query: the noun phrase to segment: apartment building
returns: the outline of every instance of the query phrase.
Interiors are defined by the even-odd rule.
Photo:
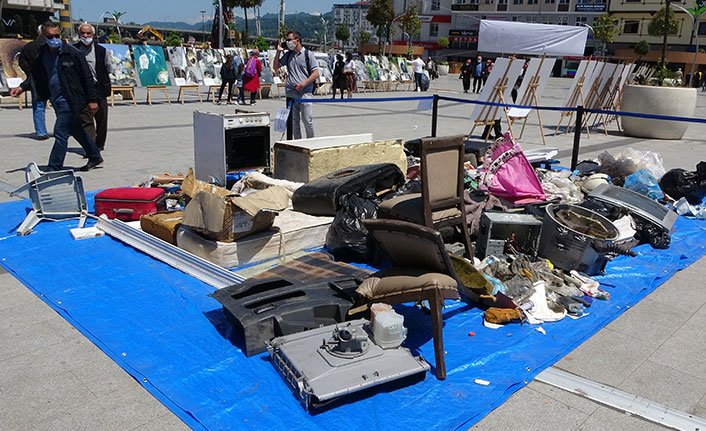
[[[653,49],[662,44],[662,37],[653,37],[648,35],[648,27],[654,13],[665,7],[665,2],[661,0],[610,0],[609,11],[618,20],[619,33],[615,38],[614,49],[632,49],[639,41],[644,40],[651,44]],[[678,24],[678,30],[676,35],[668,35],[669,50],[676,51],[686,51],[688,46],[694,42],[691,40],[692,24],[691,18],[684,12],[674,9],[675,14]],[[671,3],[687,8],[692,7],[694,2],[685,0],[680,1],[675,0]],[[706,19],[699,23],[697,34],[702,36],[706,34]]]
[[[370,2],[366,1],[360,1],[352,4],[334,4],[332,10],[334,29],[343,23],[347,26],[351,35],[344,48],[348,49],[355,48],[359,45],[359,36],[361,30],[366,31],[373,36],[372,41],[377,42],[376,29],[366,18],[368,10],[370,6]]]
[[[591,25],[596,17],[608,11],[607,0],[420,0],[394,0],[396,13],[402,13],[411,2],[418,1],[422,27],[420,35],[413,39],[415,45],[420,44],[429,50],[430,55],[443,56],[451,60],[461,61],[470,56],[474,56],[477,49],[477,42],[479,23],[481,19],[564,25]],[[448,49],[439,52],[438,38],[442,36],[447,37],[451,43]],[[590,37],[588,47],[599,46]],[[399,34],[395,38],[401,38]]]
[[[40,24],[56,14],[58,11],[61,15],[66,11],[69,0],[0,0],[2,3],[2,14],[1,18],[5,28],[7,36],[16,34],[15,20],[18,16],[23,26],[23,33],[34,36],[36,29],[32,30],[27,28],[30,18],[33,17],[34,21]]]

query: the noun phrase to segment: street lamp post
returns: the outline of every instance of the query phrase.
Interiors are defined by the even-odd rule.
[[[688,85],[690,88],[693,84],[693,80],[695,69],[695,65],[697,61],[699,49],[699,40],[697,30],[698,23],[700,19],[704,12],[700,13],[695,16],[687,9],[677,4],[669,3],[672,7],[679,9],[684,12],[691,18],[692,22],[692,29],[691,40],[696,39],[695,46],[694,58],[692,62]]]
[[[205,43],[205,15],[206,11],[205,10],[201,10],[200,12],[202,16],[202,43]]]

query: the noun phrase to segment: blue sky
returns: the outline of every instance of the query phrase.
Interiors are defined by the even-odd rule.
[[[72,14],[75,19],[82,18],[89,21],[98,21],[102,13],[106,11],[112,12],[116,10],[127,13],[122,20],[126,22],[133,21],[139,23],[154,21],[182,21],[192,23],[201,22],[200,10],[206,10],[206,20],[210,19],[213,15],[212,0],[154,0],[150,1],[140,0],[72,0]],[[335,0],[285,0],[285,13],[306,12],[329,12]],[[264,0],[261,9],[261,14],[278,11],[279,5],[278,0]],[[344,1],[339,0],[334,3],[351,3],[356,0]],[[242,8],[238,10],[242,16]]]

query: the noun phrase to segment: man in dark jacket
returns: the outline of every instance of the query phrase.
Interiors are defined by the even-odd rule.
[[[486,65],[483,61],[482,57],[479,55],[476,60],[473,66],[473,91],[477,93],[481,92],[483,84],[483,77],[486,72]]]
[[[36,39],[26,44],[21,51],[18,60],[19,66],[24,72],[28,80],[32,81],[32,73],[31,69],[39,51],[40,46],[44,43],[40,25],[37,30],[38,34]],[[31,93],[33,114],[33,121],[37,140],[45,140],[49,138],[47,134],[45,117],[46,101],[39,99],[32,83],[32,89]]]
[[[36,90],[40,99],[50,99],[55,110],[56,118],[54,129],[55,142],[49,158],[48,170],[62,170],[67,149],[69,136],[73,136],[81,145],[88,156],[88,163],[80,169],[86,171],[94,168],[103,162],[99,151],[94,142],[82,128],[78,118],[79,113],[87,106],[94,114],[98,109],[97,101],[98,97],[90,69],[83,55],[73,47],[61,41],[61,33],[57,23],[47,22],[42,25],[42,32],[47,43],[41,47],[32,68],[32,74]],[[17,97],[31,88],[30,80],[25,80],[20,87],[11,89],[10,96]]]
[[[95,31],[92,25],[84,23],[79,28],[80,41],[73,46],[83,53],[89,66],[95,84],[98,95],[98,111],[92,115],[88,107],[84,108],[79,115],[82,126],[86,132],[94,141],[99,150],[103,151],[105,146],[107,133],[108,121],[108,109],[107,98],[111,92],[111,84],[109,76],[111,67],[110,60],[106,54],[106,49],[97,43],[94,39]]]
[[[463,82],[463,87],[464,93],[468,93],[470,88],[471,77],[473,73],[473,69],[472,64],[470,59],[467,59],[465,63],[461,68],[460,74],[460,78]]]

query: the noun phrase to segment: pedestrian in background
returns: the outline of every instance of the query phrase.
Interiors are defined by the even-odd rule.
[[[222,94],[226,86],[228,90],[227,99],[227,104],[231,104],[232,102],[233,87],[236,81],[236,74],[233,63],[233,56],[229,54],[226,58],[225,62],[221,68],[220,73],[222,83],[219,90],[217,104],[220,104],[222,99]]]
[[[303,122],[307,138],[314,138],[314,132],[311,103],[294,102],[296,100],[313,99],[314,82],[319,78],[318,62],[312,52],[303,47],[300,32],[291,31],[286,34],[286,45],[288,52],[282,55],[284,48],[282,43],[278,44],[274,64],[275,71],[279,70],[281,66],[286,66],[288,74],[285,87],[287,99],[286,103],[290,110],[290,116],[293,138],[300,140],[302,136],[299,122]]]
[[[481,56],[478,56],[475,63],[473,67],[473,92],[480,93],[483,83],[483,78],[485,71],[485,65]]]
[[[463,85],[463,89],[464,93],[468,93],[470,89],[471,78],[473,73],[473,68],[471,59],[467,59],[465,63],[461,68],[459,78],[462,79]]]
[[[425,65],[424,61],[421,59],[421,55],[417,54],[414,60],[410,61],[411,60],[406,60],[407,64],[412,65],[413,67],[415,82],[415,91],[419,92],[422,91],[422,76]]]
[[[35,139],[40,140],[45,140],[49,138],[46,128],[45,112],[46,108],[46,100],[39,100],[37,94],[32,77],[32,65],[36,59],[40,48],[45,43],[40,26],[38,26],[36,39],[26,44],[20,52],[18,60],[19,66],[24,72],[27,78],[30,82],[33,116],[33,120],[35,132]]]
[[[488,59],[486,63],[485,71],[483,77],[483,87],[486,84],[488,77],[492,71],[493,67],[493,64],[491,59]]]
[[[79,117],[82,127],[95,143],[97,147],[100,151],[104,151],[107,137],[108,121],[108,107],[107,98],[111,93],[111,83],[109,75],[112,69],[111,63],[105,48],[97,43],[95,39],[95,30],[92,25],[85,23],[80,25],[79,29],[80,41],[73,46],[83,53],[89,66],[95,85],[96,85],[98,110],[93,114],[87,106],[80,112]]]
[[[31,69],[35,87],[41,100],[51,100],[56,116],[54,131],[55,140],[46,170],[55,171],[62,169],[68,145],[68,136],[73,136],[83,148],[88,157],[88,163],[80,169],[87,172],[104,162],[94,142],[81,126],[78,115],[86,106],[94,115],[98,110],[96,86],[84,54],[61,40],[61,32],[57,23],[48,21],[42,25],[42,33],[47,42],[41,46],[36,59]],[[10,90],[11,97],[19,97],[23,92],[31,89],[31,82],[26,80],[18,87]]]
[[[335,99],[336,95],[336,90],[340,88],[341,98],[343,100],[344,92],[348,86],[347,79],[343,71],[345,63],[342,55],[338,54],[336,57],[336,61],[334,67],[333,73],[332,92],[332,99]]]
[[[356,66],[352,55],[349,51],[346,55],[346,58],[343,70],[343,73],[346,78],[347,84],[347,94],[349,99],[352,98],[352,93],[357,90],[357,81],[355,72]]]
[[[259,59],[259,49],[254,49],[250,51],[250,56],[246,64],[244,71],[244,84],[243,86],[244,90],[250,92],[250,105],[254,105],[256,102],[256,94],[260,86],[259,79],[262,69],[262,65]]]
[[[245,98],[244,82],[245,74],[244,75],[245,63],[239,63],[237,71],[235,75],[236,79],[235,85],[238,89],[238,94],[237,103],[240,105],[246,105]]]

